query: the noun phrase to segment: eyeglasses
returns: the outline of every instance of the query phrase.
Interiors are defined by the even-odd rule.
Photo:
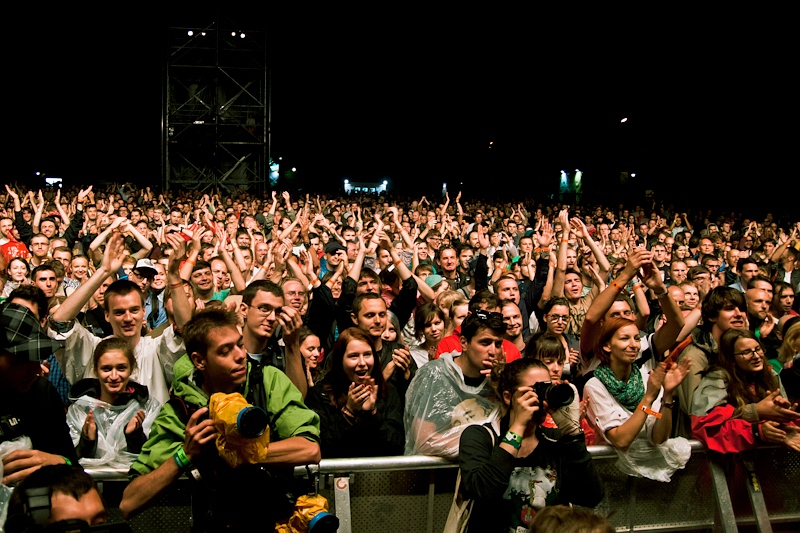
[[[764,351],[761,346],[757,346],[757,347],[747,350],[740,352],[734,353],[735,356],[740,356],[746,359],[751,359],[755,356],[760,357],[764,355]]]
[[[549,317],[552,322],[568,322],[570,316],[566,315],[554,315],[550,314]]]
[[[251,309],[256,309],[257,313],[265,317],[270,315],[274,312],[276,315],[280,312],[281,308],[274,308],[268,305],[262,305],[256,307],[250,306]]]

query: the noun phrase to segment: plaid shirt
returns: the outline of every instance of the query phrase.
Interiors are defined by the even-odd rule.
[[[68,406],[70,402],[69,395],[71,385],[65,376],[54,354],[48,357],[49,367],[48,379],[55,388],[61,398],[64,405]]]

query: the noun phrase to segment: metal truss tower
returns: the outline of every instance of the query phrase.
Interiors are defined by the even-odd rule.
[[[166,189],[181,187],[204,191],[218,187],[229,192],[239,189],[262,190],[268,186],[270,143],[270,88],[266,30],[245,30],[233,22],[219,19],[203,27],[171,27],[167,29],[168,51],[164,73],[162,120],[162,172]]]

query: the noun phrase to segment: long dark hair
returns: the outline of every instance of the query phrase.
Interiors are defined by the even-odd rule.
[[[761,371],[754,374],[743,370],[736,364],[734,352],[736,342],[741,339],[753,339],[764,349],[752,331],[744,329],[730,329],[721,336],[718,357],[716,365],[708,370],[720,369],[725,373],[728,387],[728,403],[734,407],[737,414],[746,404],[759,402],[766,397],[768,391],[774,391],[779,390],[779,385],[765,354],[762,355],[763,367]]]
[[[532,368],[542,369],[550,373],[545,364],[540,360],[528,357],[524,357],[502,365],[495,366],[491,375],[491,381],[496,397],[500,404],[506,412],[505,416],[509,415],[512,406],[505,406],[503,393],[507,391],[511,392],[513,397],[513,392],[519,385],[520,375]]]
[[[386,385],[383,375],[379,355],[375,350],[374,345],[370,337],[360,329],[351,327],[341,333],[332,347],[328,369],[322,383],[323,391],[328,395],[330,404],[339,409],[346,404],[348,391],[351,381],[344,372],[343,361],[347,346],[353,341],[363,341],[373,350],[374,362],[370,375],[378,388],[378,398],[384,398],[386,394]]]

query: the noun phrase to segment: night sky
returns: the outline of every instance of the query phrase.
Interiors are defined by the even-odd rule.
[[[788,203],[797,189],[783,160],[793,147],[796,106],[787,66],[796,48],[778,29],[754,24],[744,12],[735,25],[683,16],[675,21],[585,15],[580,22],[491,10],[471,13],[326,13],[309,22],[296,16],[246,17],[241,28],[269,27],[273,60],[273,155],[298,168],[298,185],[306,191],[331,187],[346,177],[357,180],[390,179],[396,187],[414,193],[440,190],[442,181],[475,193],[497,194],[505,183],[516,195],[536,198],[557,180],[560,169],[583,169],[587,190],[612,197],[620,192],[615,181],[622,169],[637,173],[641,188],[654,188],[662,199],[692,202],[714,198],[741,210],[753,205],[755,199]],[[2,38],[6,55],[6,157],[0,176],[3,180],[28,179],[36,169],[77,182],[111,178],[160,181],[160,146],[163,28],[204,16],[132,12],[97,27],[89,15],[66,10],[24,14]],[[764,189],[764,183],[788,187],[783,195]],[[761,184],[761,194],[747,194],[747,185]],[[601,27],[601,19],[615,21]]]

